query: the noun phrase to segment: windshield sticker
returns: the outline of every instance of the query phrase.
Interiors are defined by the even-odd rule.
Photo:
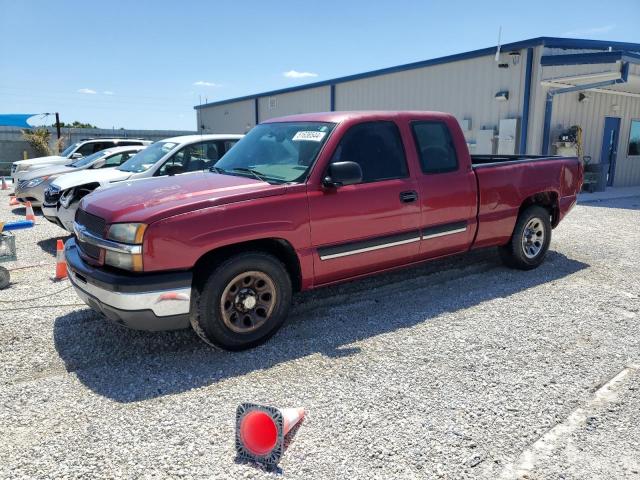
[[[291,141],[308,141],[321,142],[327,132],[311,131],[298,131],[294,136]]]

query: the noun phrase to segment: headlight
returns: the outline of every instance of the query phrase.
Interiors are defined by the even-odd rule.
[[[140,223],[124,223],[120,224],[112,224],[108,231],[107,238],[110,240],[130,244],[142,244],[144,235],[147,225]]]
[[[131,271],[143,271],[142,254],[133,254],[116,252],[109,250],[105,250],[105,255],[104,260],[105,264],[118,268]]]
[[[109,229],[107,234],[107,238],[112,241],[126,244],[137,245],[142,245],[147,225],[139,223],[123,223],[121,224],[112,224]],[[143,266],[142,253],[130,253],[118,252],[111,250],[105,250],[105,255],[104,260],[105,264],[118,268],[133,271],[143,271]]]
[[[45,176],[46,177],[38,177],[33,179],[29,181],[25,184],[24,188],[32,188],[37,186],[41,184],[46,180],[49,178]]]

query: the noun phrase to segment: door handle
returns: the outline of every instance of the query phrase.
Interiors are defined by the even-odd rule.
[[[400,201],[404,203],[409,203],[413,202],[417,200],[418,196],[417,192],[413,190],[409,190],[411,191],[405,191],[400,193]]]

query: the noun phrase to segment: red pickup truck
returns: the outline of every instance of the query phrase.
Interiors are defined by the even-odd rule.
[[[163,330],[192,326],[207,343],[236,351],[256,345],[273,335],[284,322],[293,293],[483,247],[498,246],[507,265],[526,270],[540,265],[548,249],[552,230],[575,204],[584,172],[577,158],[525,156],[470,156],[462,131],[453,115],[434,112],[333,112],[298,115],[269,120],[256,126],[207,172],[126,182],[98,190],[83,199],[74,223],[76,238],[68,241],[65,248],[70,280],[81,298],[91,307],[117,323],[138,329]]]

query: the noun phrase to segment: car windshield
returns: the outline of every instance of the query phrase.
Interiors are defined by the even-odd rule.
[[[150,168],[166,155],[178,146],[179,144],[175,142],[156,142],[135,155],[118,167],[118,170],[136,173],[144,172]]]
[[[212,168],[214,172],[235,175],[250,176],[256,178],[261,178],[271,183],[287,183],[304,181],[319,152],[336,124],[321,122],[281,122],[260,124],[254,128],[222,157]]]
[[[104,151],[97,152],[93,154],[75,161],[68,166],[78,168],[83,167],[88,165],[94,162],[94,161],[107,155],[107,151],[103,150]]]
[[[66,148],[60,155],[60,156],[65,157],[69,157],[79,145],[79,143],[75,143]]]

